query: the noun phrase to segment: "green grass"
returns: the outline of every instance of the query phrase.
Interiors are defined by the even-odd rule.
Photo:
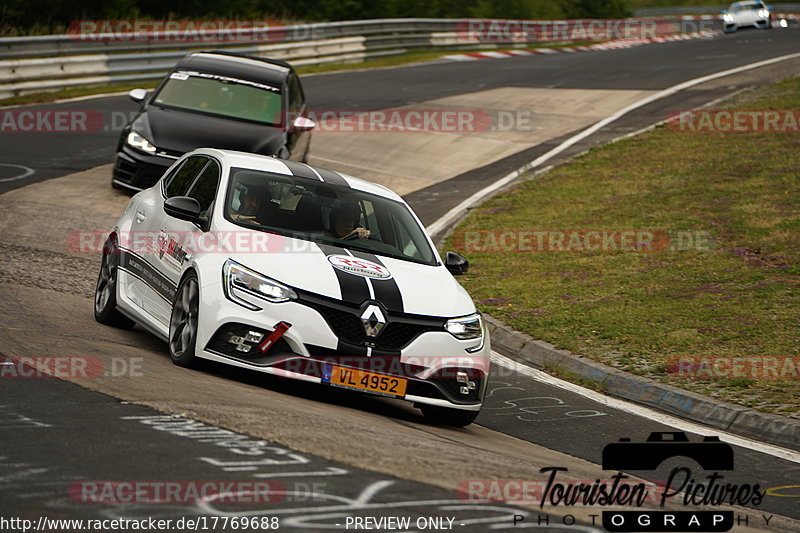
[[[99,94],[128,91],[135,88],[141,88],[150,89],[156,86],[157,80],[134,83],[119,84],[108,84],[77,87],[55,91],[29,94],[0,99],[0,106],[24,105],[51,102],[57,100]]]
[[[800,416],[800,380],[678,379],[668,374],[669,359],[679,356],[730,357],[800,356],[800,179],[800,135],[796,133],[681,133],[663,127],[633,138],[593,150],[534,179],[522,183],[473,210],[454,235],[464,231],[497,230],[647,230],[668,233],[698,231],[711,237],[711,245],[700,249],[627,252],[623,251],[523,252],[476,252],[463,248],[463,239],[450,237],[447,249],[461,249],[473,265],[462,281],[481,310],[534,337],[634,373],[765,410]],[[800,77],[740,95],[729,105],[744,109],[800,109]]]

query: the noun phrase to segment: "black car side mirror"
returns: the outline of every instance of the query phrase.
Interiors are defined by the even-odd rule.
[[[467,259],[460,255],[454,252],[447,252],[445,258],[445,266],[452,275],[462,275],[467,273],[469,268],[469,263]]]
[[[182,196],[177,196],[166,199],[164,203],[164,209],[165,213],[178,219],[187,221],[202,225],[204,222],[200,217],[201,208],[199,202],[194,198]]]

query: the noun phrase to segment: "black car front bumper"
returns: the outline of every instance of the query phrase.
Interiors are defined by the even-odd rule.
[[[124,146],[116,155],[112,178],[112,185],[118,188],[139,191],[153,186],[170,166],[177,160],[179,156],[162,153],[155,155],[147,155]]]

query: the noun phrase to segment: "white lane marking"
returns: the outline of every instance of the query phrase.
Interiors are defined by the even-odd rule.
[[[33,169],[25,166],[13,164],[6,164],[0,163],[0,166],[7,167],[22,169],[23,173],[13,177],[9,178],[4,178],[0,179],[0,182],[8,182],[23,179],[35,173]]]
[[[492,352],[492,361],[506,368],[516,371],[533,379],[580,395],[607,407],[633,414],[680,430],[703,435],[718,435],[723,442],[769,455],[795,463],[800,463],[800,452],[795,451],[768,444],[762,443],[723,431],[680,419],[649,408],[637,405],[590,390],[575,384],[562,380],[544,372],[512,360],[496,352]]]
[[[433,236],[440,232],[457,219],[469,208],[481,200],[519,177],[526,172],[541,165],[568,148],[630,112],[653,102],[699,84],[716,79],[749,70],[800,57],[800,53],[794,53],[749,64],[689,80],[670,87],[642,99],[618,111],[568,139],[546,153],[488,186],[475,193],[460,203],[426,228],[429,234]]]

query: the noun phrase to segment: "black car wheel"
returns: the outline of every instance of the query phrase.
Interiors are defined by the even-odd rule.
[[[196,363],[195,350],[197,335],[199,299],[199,287],[196,275],[192,272],[182,282],[177,291],[170,319],[169,336],[169,353],[174,364],[184,367],[191,367]]]
[[[135,325],[134,321],[124,315],[117,309],[116,292],[120,251],[114,236],[110,236],[104,244],[102,260],[94,297],[94,315],[97,322],[114,327],[129,329]]]

